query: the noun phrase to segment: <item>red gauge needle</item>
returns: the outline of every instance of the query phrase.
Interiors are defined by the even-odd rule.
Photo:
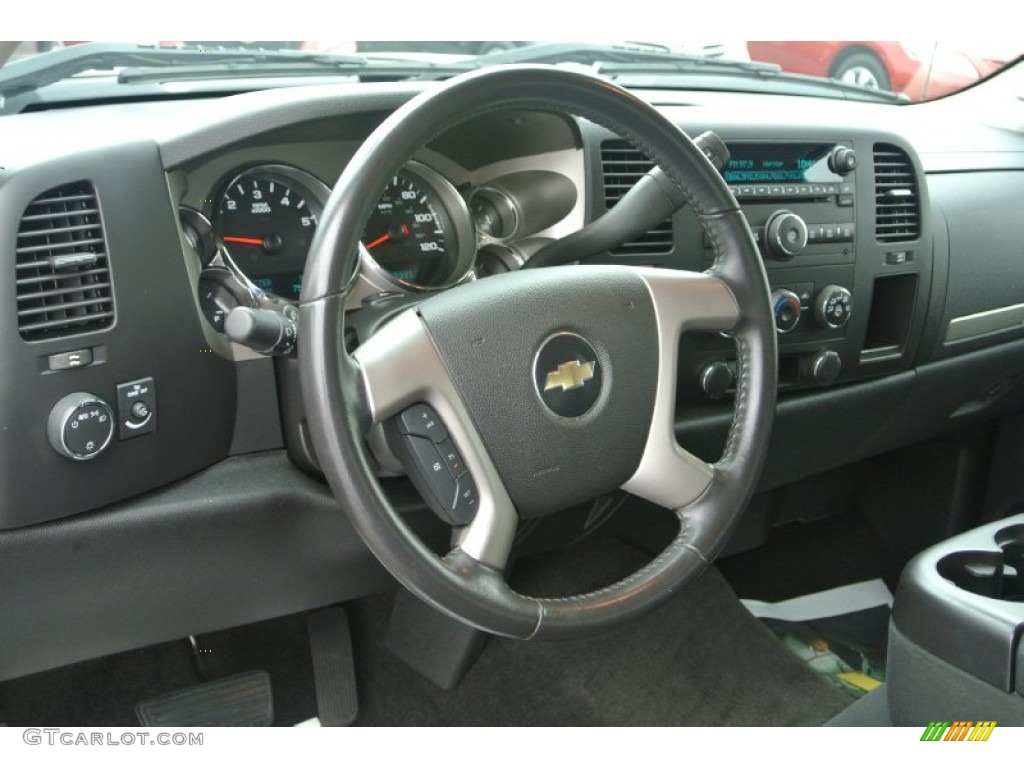
[[[368,243],[364,246],[369,250],[378,246],[395,238],[403,239],[411,234],[409,226],[404,223],[400,223],[397,233],[392,226],[392,231],[384,234]]]
[[[264,240],[260,238],[239,237],[233,236],[223,236],[222,240],[227,243],[245,244],[246,245],[261,246],[264,244]]]

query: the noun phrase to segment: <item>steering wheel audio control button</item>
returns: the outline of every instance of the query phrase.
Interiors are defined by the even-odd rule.
[[[424,404],[417,404],[404,410],[393,420],[398,432],[395,448],[396,452],[404,456],[403,462],[412,481],[436,515],[445,522],[454,526],[466,526],[473,520],[479,503],[477,486],[467,469],[462,456],[449,438],[445,425],[431,407]]]
[[[453,525],[460,526],[468,525],[472,520],[476,512],[479,502],[478,490],[474,481],[469,474],[465,474],[458,479],[458,487],[454,505],[451,511],[451,521]]]
[[[437,444],[448,437],[447,431],[443,423],[431,407],[423,404],[418,404],[408,408],[400,414],[398,420],[399,430],[402,434],[421,437]]]
[[[437,448],[453,477],[458,478],[466,472],[465,465],[462,458],[449,439],[446,439],[437,444]]]

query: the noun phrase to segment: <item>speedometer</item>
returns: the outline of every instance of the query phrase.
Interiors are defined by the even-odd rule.
[[[470,271],[475,245],[468,211],[465,202],[452,185],[433,170],[419,163],[410,162],[393,176],[378,201],[366,225],[362,240],[372,265],[401,287],[422,290],[436,289],[459,282]]]
[[[224,186],[217,205],[215,226],[218,237],[237,268],[255,285],[266,292],[290,299],[297,299],[300,295],[302,275],[309,248],[328,193],[327,187],[314,177],[295,168],[273,165],[252,168],[235,177]]]

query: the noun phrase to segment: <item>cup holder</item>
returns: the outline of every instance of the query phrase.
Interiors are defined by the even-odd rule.
[[[939,559],[936,567],[940,575],[962,589],[981,596],[1012,602],[1024,602],[1024,525],[1015,525],[999,530],[994,537],[1001,551],[988,551],[976,550],[956,552]]]

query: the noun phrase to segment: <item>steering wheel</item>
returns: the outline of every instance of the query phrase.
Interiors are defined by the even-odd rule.
[[[314,448],[331,488],[369,548],[400,583],[434,607],[470,625],[492,633],[525,639],[582,637],[613,628],[654,608],[703,570],[724,545],[754,489],[766,454],[776,392],[776,341],[765,271],[746,221],[719,174],[688,137],[650,105],[614,85],[587,74],[547,67],[521,66],[478,71],[455,78],[410,100],[383,122],[353,156],[326,204],[306,265],[301,300],[299,341],[302,390]],[[482,114],[505,109],[529,109],[574,114],[604,126],[637,144],[683,191],[715,251],[714,265],[705,273],[618,266],[578,265],[514,272],[464,284],[430,298],[397,316],[350,355],[344,344],[346,286],[364,224],[387,182],[415,151],[452,126]],[[518,520],[555,512],[619,488],[675,511],[680,533],[656,559],[624,580],[595,592],[555,599],[536,599],[516,593],[503,578]],[[395,425],[394,418],[416,404],[430,405],[469,472],[478,494],[470,523],[454,528],[453,549],[442,558],[427,548],[390,505],[377,479],[366,436],[375,425]],[[723,332],[734,338],[738,355],[734,414],[722,459],[710,465],[679,447],[674,433],[679,335],[692,330]]]

